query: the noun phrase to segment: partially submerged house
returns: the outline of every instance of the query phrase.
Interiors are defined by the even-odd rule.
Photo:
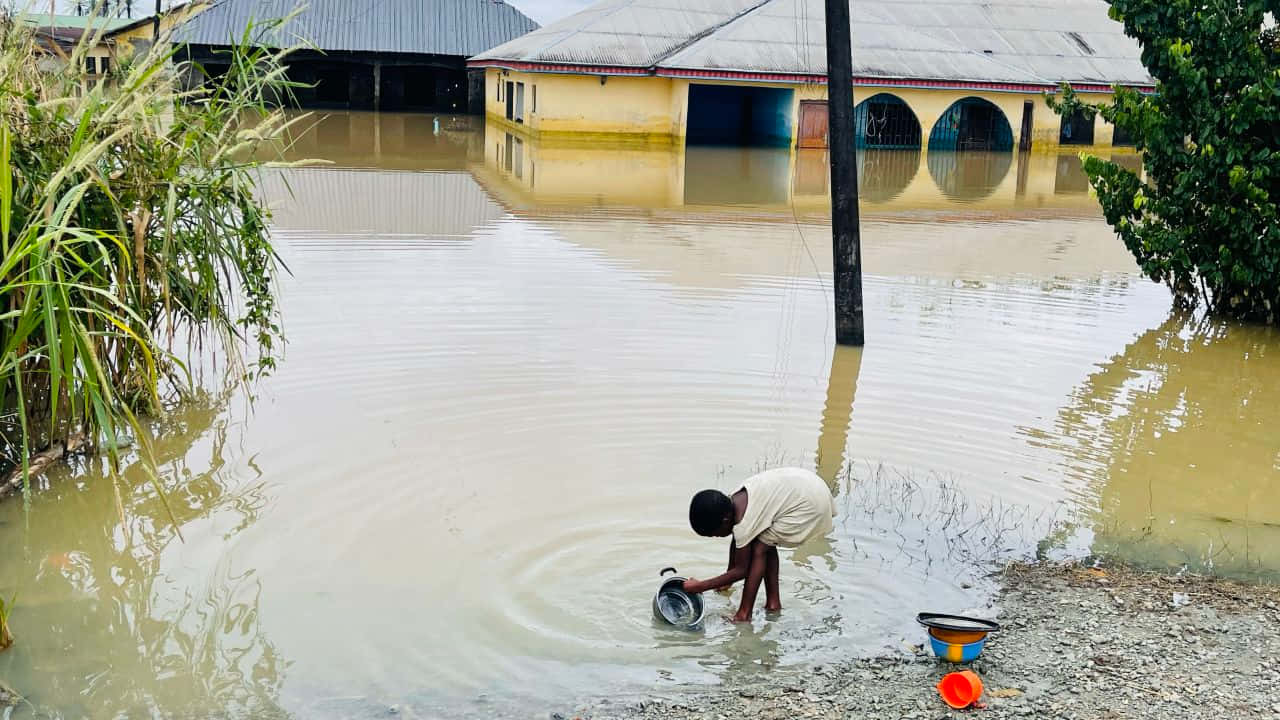
[[[499,0],[308,0],[294,19],[276,31],[269,31],[265,22],[290,15],[300,4],[295,0],[220,0],[176,29],[173,40],[186,46],[186,56],[200,64],[209,75],[227,70],[226,49],[247,36],[253,44],[275,47],[306,46],[290,59],[289,78],[311,86],[296,90],[296,100],[302,107],[463,112],[468,109],[468,82],[464,60],[472,55],[537,29],[537,24],[515,8]],[[477,78],[474,111],[479,113],[481,89]]]
[[[826,147],[827,139],[825,18],[823,0],[604,0],[590,8],[473,57],[467,66],[484,71],[486,114],[518,133],[545,138],[600,136],[654,142]],[[1113,21],[1103,0],[850,0],[858,144],[862,147],[1006,150],[1063,144],[1099,145],[1124,144],[1100,118],[1059,117],[1044,106],[1043,95],[1068,82],[1081,93],[1109,94],[1114,84],[1150,89],[1155,85],[1141,63],[1139,46]]]
[[[77,45],[87,38],[92,42],[83,59],[89,76],[104,76],[113,68],[116,57],[113,32],[133,22],[128,18],[110,16],[57,14],[29,12],[21,15],[23,21],[34,29],[38,46],[47,56],[48,62],[63,63],[71,54]]]

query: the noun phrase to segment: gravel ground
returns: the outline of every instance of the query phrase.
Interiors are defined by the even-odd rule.
[[[588,708],[576,713],[553,713],[551,717],[631,720],[695,718],[847,718],[933,720],[962,717],[1109,720],[1125,718],[1258,718],[1280,720],[1280,590],[1271,586],[1247,585],[1204,577],[1156,575],[1121,569],[1088,569],[1070,566],[1018,565],[1005,570],[999,602],[1002,631],[991,636],[981,658],[970,665],[985,681],[984,707],[955,712],[942,703],[933,686],[954,667],[924,654],[865,659],[843,667],[813,667],[801,672],[780,672],[749,684],[729,678],[723,686],[666,699]]]

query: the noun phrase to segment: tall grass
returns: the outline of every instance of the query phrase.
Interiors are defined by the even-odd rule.
[[[30,484],[25,465],[33,453],[76,434],[101,441],[100,447],[115,461],[121,451],[116,438],[192,386],[191,366],[214,351],[237,368],[236,377],[251,378],[272,368],[282,341],[274,292],[279,261],[267,233],[268,211],[255,195],[256,148],[272,145],[287,126],[272,104],[290,89],[282,62],[288,51],[252,47],[252,27],[228,54],[231,69],[224,76],[191,85],[200,69],[178,61],[163,41],[132,61],[117,61],[113,78],[86,76],[84,59],[94,38],[86,38],[65,57],[47,55],[22,23],[0,16],[0,164],[0,250],[0,469],[23,468],[23,489],[29,498]]]

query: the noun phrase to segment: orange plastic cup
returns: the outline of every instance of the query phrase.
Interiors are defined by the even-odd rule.
[[[936,687],[945,703],[954,709],[963,709],[979,700],[983,690],[983,684],[979,676],[971,670],[950,673],[942,678]]]

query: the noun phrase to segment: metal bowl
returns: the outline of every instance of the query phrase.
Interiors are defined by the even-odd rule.
[[[660,578],[672,572],[670,577],[664,577],[653,599],[653,615],[658,621],[681,629],[692,630],[700,629],[704,620],[705,609],[701,595],[686,593],[683,589],[683,584],[686,578],[674,574],[676,569],[668,567],[660,571]]]

